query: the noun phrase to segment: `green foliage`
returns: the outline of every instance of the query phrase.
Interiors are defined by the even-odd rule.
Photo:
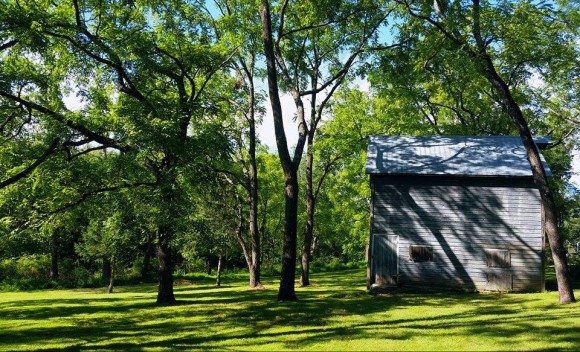
[[[46,279],[48,276],[48,270],[50,266],[50,257],[47,255],[30,255],[12,259],[3,259],[0,263],[0,281],[7,279],[19,278],[40,279]]]
[[[112,260],[121,279],[131,280],[139,274],[148,242],[170,244],[179,273],[199,270],[221,253],[227,255],[231,269],[243,267],[243,256],[236,241],[236,230],[248,238],[246,173],[248,154],[248,88],[239,65],[251,67],[256,87],[257,121],[264,117],[264,98],[261,29],[254,1],[216,1],[214,6],[202,1],[26,1],[0,0],[0,162],[0,183],[24,171],[46,153],[48,157],[23,178],[0,189],[0,279],[7,288],[80,287],[99,284],[102,260]],[[327,104],[314,143],[314,183],[321,182],[315,215],[313,272],[362,266],[369,229],[369,189],[364,167],[369,134],[407,135],[456,134],[514,134],[517,130],[485,80],[467,57],[424,22],[409,17],[400,5],[384,1],[290,1],[278,46],[290,77],[282,78],[281,89],[305,91],[339,73],[349,53],[358,53],[357,73],[371,84],[370,93],[344,85]],[[554,175],[552,182],[568,245],[580,241],[578,195],[567,193],[572,151],[578,145],[578,46],[579,10],[574,2],[503,1],[482,3],[482,30],[494,63],[508,82],[536,135],[549,134],[558,144],[544,153]],[[265,272],[278,274],[284,222],[284,178],[278,157],[258,143],[259,226],[262,237],[262,267]],[[446,26],[464,36],[470,38],[468,2],[448,2]],[[61,281],[48,281],[49,253],[55,247],[60,265]],[[420,14],[437,20],[430,1],[409,2]],[[280,22],[281,1],[272,6],[275,32]],[[302,180],[300,214],[305,213]],[[402,43],[390,49],[379,47],[392,42]],[[360,40],[378,25],[373,36]],[[169,229],[166,239],[159,229]]]

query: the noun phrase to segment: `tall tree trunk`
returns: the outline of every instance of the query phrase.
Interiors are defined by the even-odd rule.
[[[517,126],[531,166],[534,183],[538,188],[544,213],[544,230],[547,236],[552,253],[557,281],[560,303],[575,302],[573,290],[569,276],[566,254],[562,239],[558,227],[558,220],[556,207],[544,168],[541,161],[539,151],[532,137],[528,124],[504,79],[499,75],[491,58],[487,52],[486,45],[481,36],[480,23],[480,5],[478,0],[473,0],[473,33],[477,46],[477,51],[471,53],[471,57],[481,68],[483,74],[492,86],[499,94],[502,103]]]
[[[542,206],[544,210],[544,229],[551,249],[557,281],[560,303],[574,302],[575,298],[569,274],[565,249],[558,227],[558,217],[555,203],[550,189],[545,171],[540,158],[538,148],[534,142],[528,125],[518,105],[513,98],[508,86],[498,74],[489,57],[486,54],[485,65],[485,72],[486,76],[495,89],[501,94],[503,104],[506,108],[518,127],[521,139],[525,147],[528,159],[531,165],[534,182],[538,189],[540,194]]]
[[[309,275],[310,265],[312,254],[314,219],[315,203],[315,199],[313,185],[313,162],[314,158],[313,145],[313,141],[314,137],[312,132],[308,134],[307,147],[308,145],[306,160],[306,223],[305,227],[303,247],[301,255],[301,278],[300,280],[301,286],[306,286],[310,285]]]
[[[297,226],[298,190],[297,169],[305,141],[300,136],[296,147],[293,161],[290,155],[284,128],[282,110],[280,102],[278,82],[276,67],[276,62],[272,37],[272,29],[271,18],[268,0],[262,0],[260,11],[263,32],[264,52],[266,58],[269,98],[271,103],[277,147],[281,165],[285,176],[285,219],[281,278],[278,296],[278,300],[296,300],[295,287],[296,246]],[[304,121],[300,121],[301,133],[305,129]]]
[[[112,274],[112,269],[110,259],[105,257],[104,259],[103,257],[102,268],[102,278],[103,282],[109,282]]]
[[[174,267],[172,250],[170,247],[169,241],[171,234],[171,230],[164,226],[159,229],[159,238],[157,248],[157,255],[159,263],[159,271],[158,269],[159,280],[157,300],[157,304],[165,304],[170,305],[176,303],[173,290],[173,267]]]
[[[250,163],[248,183],[249,183],[249,228],[252,245],[251,252],[251,263],[248,263],[250,278],[250,287],[255,288],[262,286],[260,281],[261,265],[261,247],[260,234],[258,226],[258,182],[257,173],[256,150],[255,110],[255,99],[253,81],[250,76],[250,90],[249,133],[249,153]]]
[[[141,279],[145,281],[149,279],[150,275],[151,258],[152,244],[152,239],[151,232],[147,231],[145,248],[144,252],[143,263],[141,270]]]
[[[216,286],[219,287],[221,286],[221,281],[222,267],[223,255],[220,253],[218,257],[217,269],[216,276]]]
[[[471,28],[475,46],[471,44],[456,31],[448,31],[442,22],[438,22],[428,17],[416,13],[407,5],[407,9],[411,15],[428,22],[436,28],[452,42],[458,50],[462,50],[479,68],[480,72],[488,81],[492,87],[500,96],[499,101],[504,107],[517,126],[523,144],[526,150],[527,156],[531,166],[533,180],[539,191],[544,212],[544,228],[552,253],[558,286],[560,303],[574,302],[575,299],[569,275],[563,242],[558,229],[558,221],[556,207],[540,157],[538,149],[532,138],[531,132],[526,120],[519,106],[513,97],[509,87],[497,71],[492,59],[489,55],[487,49],[488,44],[481,35],[480,0],[472,0],[472,10],[471,17],[473,22]],[[445,22],[446,17],[438,12],[439,17]]]
[[[53,280],[59,279],[58,252],[58,237],[55,230],[55,232],[51,234],[51,262],[50,275],[50,279],[55,279]]]

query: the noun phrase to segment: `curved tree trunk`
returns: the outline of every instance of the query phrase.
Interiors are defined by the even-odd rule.
[[[472,11],[471,15],[472,23],[471,29],[475,45],[471,44],[463,37],[455,31],[448,30],[443,23],[417,13],[407,5],[407,10],[413,16],[428,22],[436,28],[454,44],[457,50],[461,50],[468,55],[472,62],[478,66],[481,73],[499,95],[499,101],[504,107],[518,128],[521,139],[526,151],[531,167],[533,180],[539,191],[544,212],[544,228],[552,253],[558,286],[560,303],[574,302],[575,298],[570,280],[564,246],[558,227],[558,221],[556,208],[553,197],[544,168],[541,162],[539,151],[533,140],[530,129],[524,116],[509,87],[506,82],[497,71],[492,59],[487,50],[488,43],[483,39],[481,31],[480,6],[480,0],[472,0]],[[438,15],[444,22],[446,18],[439,7]]]
[[[518,105],[513,98],[507,85],[495,70],[490,58],[486,54],[485,61],[485,71],[486,76],[495,89],[501,94],[502,101],[511,116],[518,127],[521,139],[525,147],[532,170],[534,182],[538,189],[540,194],[542,206],[544,210],[544,230],[548,239],[552,253],[557,281],[560,303],[574,302],[575,300],[573,289],[569,276],[566,253],[558,227],[558,217],[555,204],[552,193],[550,189],[545,171],[541,161],[538,149],[534,142],[528,125]]]
[[[472,58],[481,68],[483,74],[495,90],[499,93],[501,102],[517,126],[531,166],[534,183],[538,188],[544,213],[544,230],[548,239],[552,253],[557,281],[560,303],[574,302],[575,298],[569,275],[565,250],[558,226],[558,220],[556,207],[544,168],[542,164],[537,146],[533,140],[529,126],[519,106],[513,97],[509,87],[497,71],[493,62],[487,51],[485,43],[481,35],[480,20],[480,7],[479,0],[472,0],[473,6],[473,34],[478,49],[469,53]]]
[[[249,187],[249,227],[252,246],[251,249],[251,262],[248,263],[250,278],[250,288],[256,288],[262,287],[260,280],[261,266],[261,247],[260,234],[258,226],[258,182],[257,173],[256,150],[255,112],[254,106],[255,102],[254,90],[253,83],[250,83],[250,106],[249,117],[250,121],[249,142],[249,153],[250,163],[248,179]]]

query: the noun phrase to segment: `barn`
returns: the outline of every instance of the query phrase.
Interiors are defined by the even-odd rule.
[[[539,193],[533,184],[531,168],[523,145],[519,137],[505,136],[474,137],[470,136],[438,136],[416,137],[394,136],[371,136],[369,140],[366,170],[370,176],[371,198],[371,227],[368,251],[368,283],[371,290],[396,286],[432,290],[503,291],[526,292],[544,290],[544,238],[542,228],[542,212]],[[537,138],[536,145],[541,149],[548,144],[547,138]],[[550,170],[545,163],[546,172],[550,175]]]

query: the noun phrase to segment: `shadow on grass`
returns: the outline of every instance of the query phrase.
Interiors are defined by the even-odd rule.
[[[186,349],[198,348],[211,349],[244,348],[273,345],[278,348],[301,349],[336,340],[380,339],[386,341],[404,341],[416,338],[451,338],[460,334],[507,340],[522,337],[541,326],[541,336],[549,336],[555,344],[564,343],[579,347],[577,326],[562,326],[556,323],[545,325],[546,319],[564,319],[569,313],[544,305],[542,309],[555,309],[550,314],[542,310],[526,311],[523,307],[531,301],[524,295],[503,295],[460,293],[436,293],[422,294],[400,293],[372,296],[367,294],[364,288],[364,278],[359,271],[328,273],[313,276],[314,286],[299,289],[300,302],[276,302],[276,289],[256,291],[245,288],[245,282],[235,281],[229,287],[221,288],[206,285],[188,284],[176,287],[177,306],[156,307],[154,285],[126,287],[125,292],[109,295],[84,295],[80,292],[69,298],[42,298],[4,302],[0,304],[0,314],[3,320],[13,322],[12,326],[0,328],[0,350],[19,348],[26,349],[55,346],[76,349],[136,349],[159,348]],[[511,348],[526,348],[520,345]]]

